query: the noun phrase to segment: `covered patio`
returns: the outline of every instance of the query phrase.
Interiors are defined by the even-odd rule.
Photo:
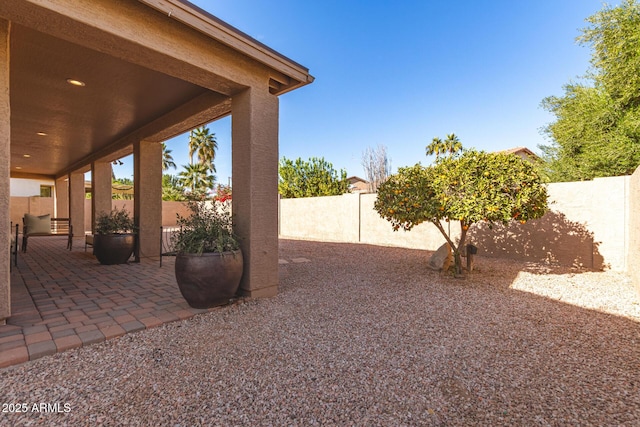
[[[30,0],[7,0],[0,3],[0,214],[0,239],[9,242],[11,217],[10,178],[54,179],[55,207],[52,216],[70,218],[76,239],[84,239],[84,173],[91,171],[93,212],[111,210],[111,161],[126,155],[134,155],[134,216],[139,232],[136,269],[147,272],[146,262],[156,267],[159,242],[156,235],[161,223],[162,141],[228,115],[232,117],[233,206],[236,232],[240,236],[245,262],[241,290],[250,297],[270,297],[278,292],[277,185],[278,141],[278,96],[314,81],[309,70],[184,0],[141,0],[134,2],[53,0],[45,2]],[[12,282],[18,279],[9,271],[9,244],[0,248],[0,324],[20,314],[12,312]],[[82,255],[71,251],[61,262],[82,263]],[[101,276],[102,286],[118,281],[118,274]],[[23,261],[45,262],[46,252],[38,258],[30,254]],[[80,293],[91,296],[89,281]],[[63,313],[70,307],[57,307],[52,315]],[[128,274],[119,279],[134,279]]]

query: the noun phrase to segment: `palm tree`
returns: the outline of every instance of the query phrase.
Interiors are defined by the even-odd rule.
[[[197,154],[199,162],[207,166],[211,171],[216,172],[214,162],[217,148],[218,148],[217,142],[215,134],[210,133],[208,127],[202,126],[191,131],[189,137],[189,154],[190,164],[193,164],[193,155]]]
[[[431,142],[426,148],[426,155],[429,156],[435,154],[437,160],[440,154],[444,152],[443,147],[444,149],[443,142],[440,138],[436,137],[434,137]]]
[[[163,152],[162,159],[162,170],[165,171],[169,169],[170,168],[176,169],[176,165],[171,154],[172,150],[167,149],[166,143],[162,143],[162,148]]]
[[[444,142],[444,147],[445,151],[449,153],[449,155],[454,155],[462,150],[462,144],[457,136],[453,133],[446,135],[446,139]]]
[[[176,176],[168,174],[163,174],[162,179],[162,197],[163,201],[181,201],[185,200],[184,189],[180,179]]]
[[[207,165],[200,163],[197,164],[183,165],[184,170],[178,174],[181,184],[190,189],[193,194],[206,192],[206,190],[213,187],[216,177],[210,173],[211,171]]]
[[[447,153],[449,156],[453,156],[463,150],[462,144],[457,136],[453,133],[447,135],[444,141],[437,137],[433,138],[431,143],[426,147],[426,154],[427,156],[435,154],[437,161],[439,155]]]

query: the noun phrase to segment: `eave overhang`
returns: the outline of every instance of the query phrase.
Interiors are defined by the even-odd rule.
[[[279,95],[314,82],[314,77],[310,75],[308,69],[265,45],[246,34],[186,0],[137,0],[163,13],[169,17],[223,44],[228,46],[244,55],[269,67],[273,72],[270,83],[270,89],[271,93]]]

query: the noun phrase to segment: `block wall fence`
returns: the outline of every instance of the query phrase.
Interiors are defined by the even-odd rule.
[[[640,292],[640,168],[638,168],[630,178],[629,193],[629,215],[627,263],[626,272],[631,278],[639,294]]]
[[[508,226],[495,225],[491,231],[485,224],[475,224],[469,231],[469,240],[478,246],[480,255],[527,261],[543,262],[594,269],[608,269],[629,273],[640,293],[640,180],[640,168],[631,176],[597,178],[591,181],[548,184],[550,210],[542,219],[529,221],[525,224],[515,223]],[[281,238],[394,246],[435,251],[444,241],[437,228],[429,223],[423,223],[409,231],[393,231],[390,224],[373,210],[376,194],[347,194],[338,196],[280,200],[279,221],[279,233]],[[453,238],[459,238],[459,225],[452,223],[450,228]]]

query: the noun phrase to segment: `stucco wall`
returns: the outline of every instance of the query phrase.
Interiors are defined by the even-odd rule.
[[[54,187],[55,184],[53,180],[24,179],[18,178],[11,178],[10,183],[10,193],[12,197],[24,197],[39,196],[41,193],[41,185],[49,186]]]
[[[378,213],[374,210],[374,204],[378,194],[361,194],[361,210],[360,214],[361,222],[361,243],[388,246],[396,246],[420,249],[435,250],[444,243],[444,239],[438,229],[432,223],[424,223],[417,226],[409,231],[399,230],[394,232],[389,222],[381,218]],[[450,234],[454,239],[459,238],[459,227],[452,225],[450,228]],[[442,222],[445,229],[449,231],[449,224]]]
[[[41,215],[50,214],[54,217],[54,199],[51,197],[42,197],[37,196],[33,197],[10,197],[10,214],[12,224],[20,223],[20,231],[22,228],[22,219],[25,213],[29,213],[33,215]]]
[[[626,269],[628,242],[627,233],[629,210],[629,189],[630,177],[598,178],[592,181],[550,184],[548,188],[550,199],[550,212],[541,219],[523,225],[516,223],[507,227],[495,226],[491,231],[483,224],[478,224],[471,228],[469,239],[479,247],[479,254],[600,269],[605,268],[621,271]],[[402,231],[394,232],[389,223],[381,218],[373,209],[376,194],[348,194],[342,196],[280,200],[280,236],[286,238],[363,243],[431,250],[437,249],[445,240],[431,223],[421,224],[408,232]],[[456,239],[459,234],[459,225],[451,223],[451,234]]]
[[[541,262],[550,262],[564,265],[600,269],[607,268],[618,271],[626,270],[627,236],[627,219],[629,207],[629,198],[628,189],[630,177],[611,177],[582,182],[553,183],[548,186],[550,211],[541,219],[531,221],[524,225],[515,222],[507,227],[499,225],[490,230],[481,226],[471,230],[470,236],[479,247],[481,253],[492,256],[497,256]]]
[[[640,168],[638,168],[630,178],[629,187],[629,220],[627,271],[632,279],[638,293],[640,293]]]
[[[177,213],[184,217],[189,216],[189,211],[185,202],[162,201],[162,226],[165,227],[175,226],[177,223]],[[112,208],[124,208],[133,216],[134,205],[133,200],[112,200]]]
[[[51,214],[53,217],[54,207],[54,199],[41,197],[12,197],[10,202],[11,220],[14,224],[19,223],[22,230],[22,219],[25,213],[35,214],[33,215]],[[162,203],[162,226],[176,226],[176,214],[187,217],[189,213],[186,203],[166,201]],[[84,223],[86,232],[91,230],[91,211],[92,207],[90,199],[85,199],[85,218]],[[113,200],[112,205],[115,208],[125,207],[133,216],[133,201],[129,200]]]
[[[282,199],[280,204],[279,219],[279,234],[285,236],[293,236],[304,239],[344,242],[359,242],[359,236],[358,214],[359,208],[359,194],[347,194],[340,196],[331,196],[311,198]]]

